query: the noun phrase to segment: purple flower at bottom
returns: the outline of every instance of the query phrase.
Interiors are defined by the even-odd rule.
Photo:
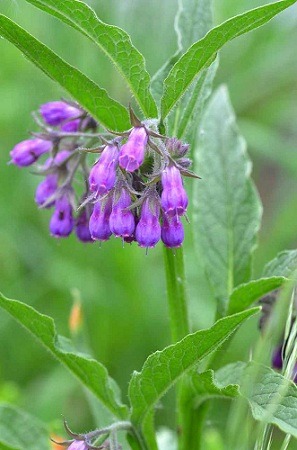
[[[161,196],[161,205],[163,210],[168,216],[173,217],[176,215],[181,215],[185,214],[188,204],[188,198],[185,190],[183,186],[182,178],[179,170],[174,166],[170,164],[162,173],[162,184],[163,190]]]
[[[178,215],[172,218],[168,218],[164,215],[162,228],[161,229],[161,238],[165,246],[172,248],[179,247],[181,246],[184,239],[184,230],[183,225]]]
[[[133,235],[135,228],[135,218],[133,214],[128,208],[131,204],[131,198],[129,192],[125,188],[121,188],[120,194],[119,198],[115,200],[113,205],[112,210],[109,221],[110,228],[112,233],[117,237],[121,237],[126,238]]]
[[[52,202],[48,203],[47,202],[55,193],[58,187],[58,178],[57,174],[50,174],[46,176],[46,177],[38,186],[35,193],[35,202],[36,202],[38,206],[42,207],[44,204],[46,208],[48,208],[54,205],[54,199]]]
[[[69,236],[72,231],[74,224],[72,207],[69,201],[67,194],[65,194],[55,202],[55,210],[51,218],[49,227],[52,235],[57,238]]]
[[[37,138],[35,139],[31,139],[22,141],[15,146],[10,153],[11,159],[14,164],[20,167],[28,166],[36,162],[39,157],[43,154],[50,151],[52,147],[52,143],[50,141]]]
[[[140,219],[136,227],[135,236],[138,243],[140,247],[153,248],[161,238],[161,227],[159,221],[159,211],[160,207],[154,199],[147,198],[143,203],[141,211]]]
[[[120,149],[119,163],[121,167],[127,171],[132,172],[138,169],[142,164],[144,160],[146,147],[148,140],[148,135],[146,129],[143,127],[135,127],[131,131],[127,141]]]
[[[112,206],[112,198],[111,197],[105,202],[99,201],[95,203],[93,211],[89,221],[89,228],[92,239],[95,240],[105,241],[109,239],[112,234],[109,224],[109,220],[111,212]]]
[[[89,222],[86,210],[84,209],[77,218],[75,224],[75,229],[77,237],[80,241],[85,242],[94,242],[91,236],[91,234],[89,228]]]
[[[88,447],[85,441],[83,440],[74,440],[70,445],[68,448],[68,450],[88,450]]]
[[[53,102],[49,102],[44,104],[40,106],[40,113],[45,121],[48,125],[55,126],[62,125],[65,120],[77,118],[81,113],[80,109],[70,105],[68,103],[61,101],[55,101]]]
[[[89,179],[89,186],[91,191],[97,193],[97,195],[103,195],[105,194],[114,187],[116,180],[116,168],[117,170],[119,152],[116,145],[107,145],[102,152],[99,159],[92,168],[90,172]]]

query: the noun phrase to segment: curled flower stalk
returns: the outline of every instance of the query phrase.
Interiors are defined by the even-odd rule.
[[[136,242],[141,248],[154,248],[160,240],[166,247],[175,249],[181,246],[184,240],[184,227],[181,218],[187,213],[188,199],[183,180],[184,176],[196,176],[190,170],[191,161],[186,156],[190,146],[174,138],[168,138],[157,133],[157,121],[152,119],[141,122],[130,108],[130,113],[132,128],[126,132],[114,134],[105,130],[78,104],[63,100],[42,104],[35,118],[41,132],[32,133],[34,137],[17,144],[10,153],[12,163],[20,167],[35,165],[37,174],[44,177],[37,187],[34,199],[40,208],[54,209],[50,222],[50,234],[58,238],[66,238],[74,231],[81,242],[107,241],[114,236],[128,243]],[[84,193],[78,192],[79,177],[81,184],[85,185]],[[94,161],[94,154],[99,156]]]

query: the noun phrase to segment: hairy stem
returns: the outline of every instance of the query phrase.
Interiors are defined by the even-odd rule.
[[[180,340],[189,333],[189,326],[187,306],[186,283],[183,254],[183,248],[177,248],[174,253],[171,249],[164,248],[165,269],[166,273],[168,303],[169,311],[172,342],[174,343]],[[183,442],[187,441],[185,434],[189,428],[187,424],[189,416],[187,410],[188,405],[185,404],[184,399],[186,396],[187,385],[183,380],[178,384],[177,391],[177,398],[176,402],[177,414],[177,428],[179,431],[179,446],[180,450],[184,448]]]

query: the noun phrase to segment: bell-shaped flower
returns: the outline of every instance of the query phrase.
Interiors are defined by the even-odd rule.
[[[104,195],[114,187],[116,180],[116,173],[118,162],[119,153],[118,149],[116,145],[107,145],[104,149],[99,159],[92,168],[90,172],[89,179],[89,185],[91,192],[96,192],[97,195]]]
[[[185,214],[188,204],[188,198],[185,190],[183,184],[182,177],[179,170],[173,165],[169,165],[162,173],[161,180],[162,184],[161,205],[164,213],[170,217],[173,217],[177,215],[181,216],[181,215]]]
[[[134,127],[131,132],[126,143],[122,146],[120,150],[119,163],[121,167],[127,171],[132,172],[138,169],[142,164],[144,160],[147,142],[148,142],[148,135],[146,129],[143,127]]]
[[[10,153],[11,161],[16,165],[20,167],[28,166],[32,164],[37,161],[37,160],[41,155],[50,151],[52,147],[52,143],[48,140],[38,139],[40,138],[31,139],[22,141],[15,146]]]
[[[82,242],[93,242],[89,228],[89,222],[87,213],[85,209],[82,210],[82,211],[76,219],[75,224],[75,230],[77,238]]]
[[[50,174],[45,177],[45,178],[38,186],[35,193],[35,202],[36,202],[38,206],[48,208],[54,205],[55,201],[49,201],[50,199],[55,193],[58,187],[58,175],[56,174]]]
[[[110,217],[109,222],[110,228],[113,234],[117,237],[128,238],[126,237],[132,236],[135,229],[135,218],[131,210],[127,209],[131,204],[131,198],[129,193],[126,188],[121,188],[120,191],[117,190],[114,196],[114,200]]]
[[[108,198],[103,201],[99,200],[94,204],[94,208],[89,221],[89,228],[92,239],[95,240],[105,241],[109,239],[112,234],[110,229],[109,220],[111,212],[112,206],[112,197]]]
[[[73,213],[73,209],[68,196],[65,192],[60,198],[56,200],[55,205],[55,210],[51,218],[49,227],[50,231],[53,236],[58,238],[63,237],[67,237],[72,231],[74,224]]]
[[[166,247],[173,248],[179,247],[182,245],[184,238],[184,230],[183,225],[178,215],[171,218],[164,215],[162,227],[161,232],[161,238]]]
[[[81,115],[81,110],[65,102],[61,101],[55,101],[49,102],[44,104],[40,106],[40,112],[45,122],[49,125],[54,126],[58,126],[63,124],[67,120],[76,118]]]
[[[156,199],[148,197],[144,201],[142,205],[140,219],[136,227],[135,236],[138,243],[140,247],[152,248],[157,244],[161,237],[161,227],[159,221],[160,206],[156,200]]]

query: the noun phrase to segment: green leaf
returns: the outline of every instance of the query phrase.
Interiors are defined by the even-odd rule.
[[[177,62],[181,55],[181,51],[179,49],[172,57],[168,59],[154,75],[152,78],[151,85],[152,90],[154,97],[156,100],[158,104],[159,104],[163,94],[163,84],[165,79],[176,62]]]
[[[24,412],[19,409],[7,404],[0,404],[0,449],[28,450],[26,449],[35,450],[49,450],[50,448],[49,434],[47,428],[39,420],[25,412]]]
[[[123,419],[127,417],[127,407],[119,402],[118,397],[119,389],[114,380],[109,377],[106,368],[97,361],[84,354],[75,352],[72,348],[71,342],[64,337],[56,333],[54,322],[50,317],[43,315],[39,313],[31,307],[19,301],[9,299],[0,294],[0,307],[5,310],[30,332],[43,346],[75,375],[84,386],[95,395],[110,412],[116,417]]]
[[[204,38],[192,45],[173,67],[170,72],[164,83],[164,94],[161,103],[162,120],[166,117],[194,80],[197,75],[203,68],[208,66],[218,51],[228,42],[233,39],[266,23],[279,13],[296,2],[296,0],[282,0],[249,11],[245,13],[232,18],[211,30]]]
[[[247,399],[250,405],[253,417],[257,420],[276,425],[285,432],[297,437],[297,387],[294,383],[275,371],[267,367],[254,364],[236,363],[227,366],[219,370],[215,375],[215,384],[219,387],[227,386],[231,383],[240,385],[240,394]],[[246,375],[248,382],[248,388],[246,388]]]
[[[236,398],[239,394],[239,388],[238,384],[228,384],[220,385],[216,382],[215,375],[213,370],[207,370],[206,372],[198,373],[194,373],[191,379],[191,385],[194,393],[198,396],[199,402],[203,401],[209,398],[216,397]]]
[[[129,393],[132,409],[132,420],[138,427],[146,420],[152,409],[160,399],[181,377],[192,369],[204,358],[219,347],[225,340],[229,338],[242,322],[259,311],[258,307],[235,315],[224,318],[215,323],[211,328],[194,333],[187,336],[179,342],[153,354],[147,359],[140,373],[136,371],[133,375],[129,387]]]
[[[197,134],[197,125],[201,119],[205,103],[212,91],[213,82],[218,68],[218,59],[216,59],[209,68],[202,71],[197,80],[184,98],[182,99],[180,109],[183,113],[178,121],[177,134],[178,138],[183,138],[186,140],[192,141]]]
[[[218,58],[210,67],[202,71],[187,92],[180,101],[177,109],[174,110],[168,119],[171,132],[179,138],[184,139],[193,144],[196,136],[197,123],[199,123],[205,102],[211,93],[213,80],[217,70],[218,64]],[[209,30],[213,26],[212,7],[212,1],[208,0],[179,0],[179,10],[176,22],[176,27],[180,49],[183,52],[196,41],[202,38]]]
[[[157,72],[152,79],[152,88],[154,95],[159,103],[163,93],[163,83],[165,79],[174,65],[178,60],[182,54],[191,44],[205,35],[212,25],[212,0],[179,0],[179,7],[175,21],[175,29],[177,36],[177,51]],[[206,74],[206,70],[198,82],[201,88],[205,82]],[[194,97],[197,98],[199,90],[199,87],[195,87]],[[184,105],[181,108],[183,112],[184,106],[188,106],[187,98]],[[189,95],[192,104],[196,102],[193,101],[192,95]],[[179,138],[184,134],[176,133]],[[188,117],[189,113],[186,113],[184,121]]]
[[[207,33],[211,27],[213,22],[212,11],[212,0],[179,0],[179,9],[176,24],[176,28],[179,40],[179,47],[185,51],[188,48],[195,42],[202,38]]]
[[[121,131],[128,129],[130,126],[129,116],[127,110],[120,104],[109,97],[106,91],[98,86],[91,80],[78,70],[67,63],[43,44],[11,20],[0,14],[0,36],[4,37],[13,44],[32,62],[47,75],[62,87],[83,107],[97,120],[109,129]]]
[[[257,280],[253,280],[247,283],[241,285],[234,289],[230,297],[229,303],[228,314],[233,314],[241,311],[251,306],[252,304],[263,296],[276,289],[280,288],[287,280],[285,277],[278,277],[262,278]]]
[[[72,0],[25,0],[28,2],[56,17],[79,31],[86,36],[92,41],[109,57],[126,81],[143,111],[147,117],[157,117],[157,110],[156,105],[150,91],[150,77],[145,68],[145,63],[143,55],[133,46],[129,35],[121,28],[104,23],[97,17],[95,11],[82,1]]]
[[[286,250],[288,251],[283,251],[278,254],[275,259],[274,259],[267,264],[264,269],[263,276],[267,277],[276,276],[290,277],[297,268],[297,250]]]
[[[236,286],[249,280],[251,275],[251,257],[256,245],[256,236],[260,225],[261,211],[260,201],[253,183],[250,178],[251,170],[251,163],[247,155],[245,141],[239,134],[226,87],[220,87],[213,96],[202,118],[195,156],[195,171],[203,178],[195,183],[194,192],[193,221],[196,228],[195,235],[199,248],[199,255],[204,261],[204,265],[218,303],[220,313],[224,315],[229,297]]]

